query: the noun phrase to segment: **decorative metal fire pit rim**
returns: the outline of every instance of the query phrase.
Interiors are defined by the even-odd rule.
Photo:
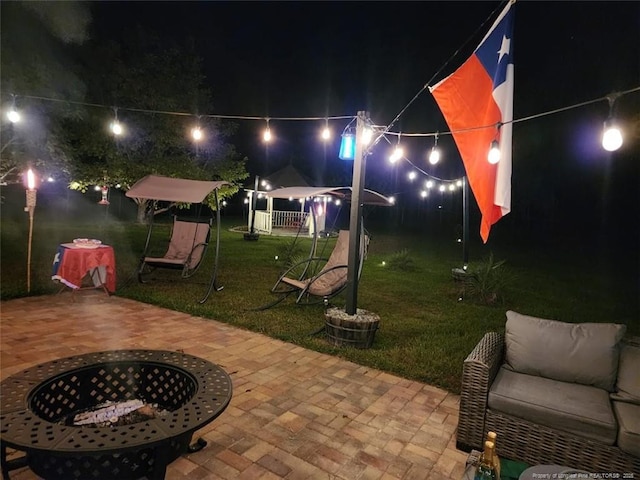
[[[55,451],[59,454],[97,453],[126,451],[138,445],[149,447],[161,444],[168,439],[191,433],[210,422],[223,412],[230,401],[232,394],[231,379],[223,369],[204,359],[180,352],[161,350],[112,350],[72,356],[51,361],[28,368],[0,382],[0,394],[2,405],[0,413],[0,438],[5,445],[22,450]],[[29,406],[34,393],[43,383],[55,378],[103,364],[109,365],[139,363],[146,365],[169,366],[195,379],[195,390],[189,400],[182,406],[164,416],[130,425],[111,427],[69,426],[47,421],[39,417]],[[124,445],[123,436],[128,436]]]

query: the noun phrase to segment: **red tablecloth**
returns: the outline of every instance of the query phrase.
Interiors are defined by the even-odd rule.
[[[86,248],[74,247],[73,244],[60,244],[58,248],[53,264],[52,279],[57,280],[74,289],[80,289],[83,277],[89,272],[100,267],[105,267],[97,271],[106,271],[106,278],[101,278],[109,292],[114,293],[116,289],[116,281],[115,258],[113,247],[106,245],[101,245],[96,248]]]

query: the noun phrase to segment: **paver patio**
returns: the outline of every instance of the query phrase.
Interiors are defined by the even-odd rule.
[[[144,349],[177,350],[207,359],[223,367],[232,379],[234,391],[230,405],[217,419],[194,435],[205,439],[209,444],[199,452],[182,456],[169,466],[166,479],[202,479],[460,479],[467,455],[455,448],[455,433],[458,417],[459,397],[436,387],[406,379],[211,320],[93,291],[75,293],[75,302],[68,291],[58,295],[23,298],[0,303],[1,379],[31,366],[58,358],[92,352],[119,349]],[[38,478],[27,468],[11,471],[13,480],[30,480]]]

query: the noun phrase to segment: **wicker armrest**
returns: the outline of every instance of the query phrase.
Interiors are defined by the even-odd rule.
[[[504,335],[496,332],[489,332],[484,336],[465,360],[463,364],[462,387],[461,392],[457,441],[458,448],[468,450],[472,448],[481,449],[486,434],[485,429],[485,417],[487,405],[488,393],[492,382],[502,362],[504,347]]]

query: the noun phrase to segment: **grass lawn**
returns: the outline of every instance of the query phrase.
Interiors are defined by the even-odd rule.
[[[159,271],[149,284],[138,284],[134,274],[138,259],[143,249],[147,230],[145,226],[99,218],[94,221],[48,221],[36,211],[31,264],[31,295],[55,294],[61,287],[50,280],[52,262],[57,244],[79,237],[97,238],[114,246],[116,252],[118,283],[117,295],[221,321],[406,377],[441,387],[459,393],[462,361],[486,331],[503,331],[506,310],[572,322],[624,322],[632,334],[639,335],[638,272],[620,272],[617,263],[603,255],[593,257],[573,246],[552,249],[475,245],[471,250],[471,270],[492,252],[496,260],[507,260],[503,277],[509,281],[503,292],[504,299],[493,305],[484,305],[467,298],[459,302],[460,284],[453,280],[450,269],[461,266],[461,249],[459,244],[434,236],[370,229],[372,240],[359,287],[358,306],[381,316],[380,328],[371,349],[334,348],[320,335],[309,335],[324,325],[323,306],[297,306],[288,300],[272,309],[257,312],[250,310],[273,299],[269,291],[281,271],[283,262],[274,260],[291,240],[285,237],[261,236],[258,241],[248,242],[229,228],[244,224],[242,218],[225,218],[222,226],[219,282],[225,289],[213,293],[204,306],[196,302],[206,291],[213,262],[213,250],[209,250],[205,263],[194,277],[182,281],[174,271]],[[26,218],[2,216],[0,297],[5,300],[26,295],[28,222]],[[161,248],[169,233],[169,224],[157,224],[151,244]],[[335,306],[344,306],[344,294],[332,300]],[[389,263],[395,257],[398,262],[403,268],[391,268]]]

